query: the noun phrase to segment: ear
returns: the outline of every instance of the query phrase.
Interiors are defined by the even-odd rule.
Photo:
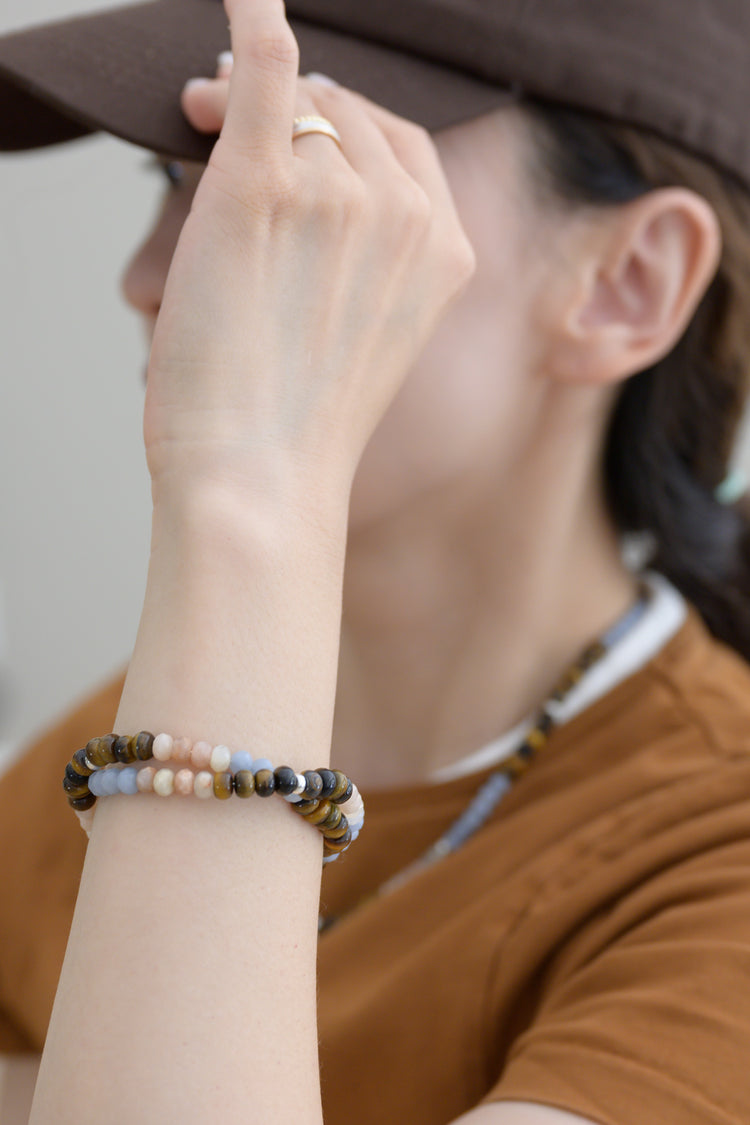
[[[576,263],[563,292],[556,290],[563,306],[558,308],[557,327],[546,373],[567,382],[612,385],[655,364],[673,349],[686,329],[716,271],[721,256],[721,228],[714,209],[700,195],[688,189],[677,187],[652,190],[633,202],[604,210],[577,227],[580,243],[567,260]]]

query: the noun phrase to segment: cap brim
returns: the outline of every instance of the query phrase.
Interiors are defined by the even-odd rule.
[[[207,160],[215,139],[192,130],[180,110],[179,95],[188,78],[215,74],[217,55],[231,46],[224,6],[215,0],[156,0],[15,32],[0,39],[0,150],[15,151],[54,144],[102,130],[151,150],[187,160]],[[301,51],[300,72],[321,71],[403,117],[414,120],[433,132],[479,115],[513,98],[511,91],[446,66],[295,18],[291,2],[286,8]]]

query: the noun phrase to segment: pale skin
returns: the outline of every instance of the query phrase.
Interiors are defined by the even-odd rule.
[[[140,631],[117,721],[118,730],[163,729],[229,743],[262,745],[270,758],[302,768],[332,760],[368,787],[418,780],[510,727],[539,702],[561,668],[628,606],[634,592],[601,498],[598,456],[612,398],[621,382],[673,348],[716,269],[721,233],[705,201],[680,187],[656,191],[625,207],[566,215],[539,212],[531,201],[523,127],[511,109],[430,136],[349,92],[298,79],[296,51],[279,0],[228,0],[235,60],[233,75],[185,92],[182,107],[197,127],[223,132],[206,173],[170,196],[156,227],[129,268],[124,290],[153,333],[144,427],[154,499],[152,558]],[[320,848],[317,836],[273,801],[248,819],[238,805],[145,799],[100,801],[30,1120],[35,1125],[101,1121],[321,1125],[314,983]],[[461,1125],[564,1125],[585,1120],[553,1107],[500,1103],[468,1112]],[[321,135],[290,142],[290,120],[300,113],[322,113],[343,135],[343,153]],[[240,945],[254,954],[226,988],[228,960]],[[224,875],[229,856],[248,877],[241,890]]]

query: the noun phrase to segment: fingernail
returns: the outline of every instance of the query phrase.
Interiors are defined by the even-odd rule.
[[[330,77],[320,72],[308,72],[305,76],[308,80],[319,83],[319,84],[334,87],[340,84]]]
[[[233,53],[230,49],[219,54],[217,61],[218,72],[232,70],[234,61]]]
[[[184,89],[185,90],[204,87],[210,84],[212,80],[205,77],[196,77],[191,79],[185,84]]]

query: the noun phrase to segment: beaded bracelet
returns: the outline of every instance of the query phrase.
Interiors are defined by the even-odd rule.
[[[254,759],[246,750],[233,752],[224,745],[213,746],[203,741],[192,743],[187,739],[141,732],[133,736],[108,735],[92,739],[85,748],[76,751],[66,769],[62,784],[70,805],[78,815],[84,829],[90,834],[94,805],[100,796],[153,792],[160,796],[178,795],[225,799],[235,794],[245,800],[255,793],[263,799],[279,793],[297,813],[315,826],[324,839],[323,863],[332,862],[357,838],[364,822],[364,804],[356,787],[341,771],[328,769],[310,770],[299,773],[287,766],[274,767],[267,758]],[[162,764],[162,768],[142,764],[154,759]],[[178,768],[174,771],[165,763],[174,763]]]

